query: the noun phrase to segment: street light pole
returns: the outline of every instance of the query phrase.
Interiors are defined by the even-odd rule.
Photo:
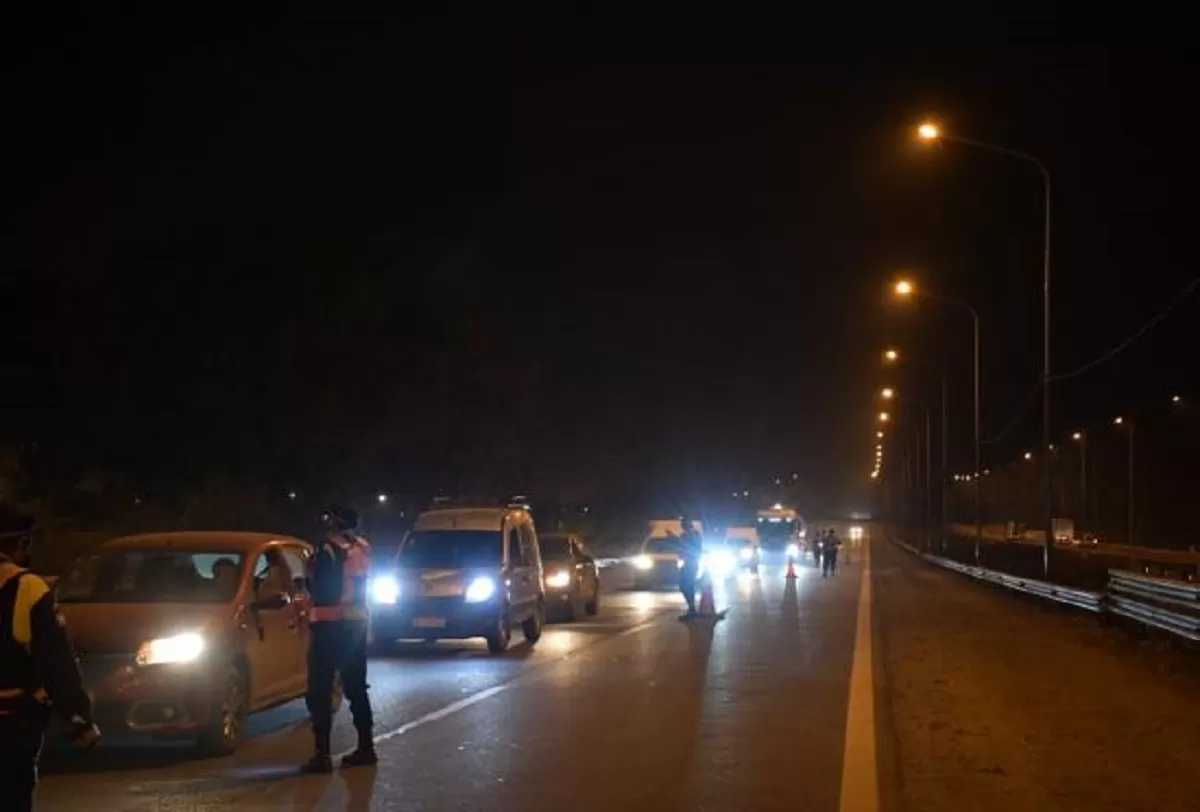
[[[1135,491],[1134,487],[1135,481],[1135,430],[1134,423],[1131,419],[1128,423],[1128,531],[1127,544],[1131,545],[1135,544]]]
[[[940,544],[939,552],[943,552],[945,544],[944,538],[948,525],[948,506],[947,502],[948,474],[948,414],[947,383],[944,369],[941,378],[941,464],[939,473],[941,484],[941,521],[939,534]]]
[[[1053,544],[1053,499],[1052,466],[1049,451],[1052,436],[1051,422],[1051,255],[1051,177],[1048,169],[1042,161],[1029,153],[956,135],[947,135],[935,124],[926,122],[919,127],[917,133],[922,140],[929,142],[945,140],[1021,159],[1036,166],[1042,176],[1044,192],[1043,275],[1043,367],[1042,371],[1043,417],[1042,447],[1045,453],[1043,462],[1044,486],[1044,530],[1043,560],[1044,574],[1049,575],[1050,557]]]

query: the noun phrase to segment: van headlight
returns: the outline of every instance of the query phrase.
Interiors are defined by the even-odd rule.
[[[163,664],[184,664],[196,661],[205,652],[206,644],[204,637],[197,633],[182,633],[173,636],[149,640],[140,645],[136,655],[136,664],[144,666]]]
[[[394,576],[381,576],[371,580],[370,591],[370,596],[373,603],[385,605],[393,605],[397,603],[400,593],[399,583]]]
[[[570,582],[570,574],[565,571],[558,571],[546,576],[544,585],[548,588],[555,588],[560,589],[569,586]]]
[[[646,555],[639,555],[634,557],[633,562],[635,568],[639,570],[648,570],[652,568],[653,562],[650,556]]]
[[[493,578],[480,576],[474,579],[469,585],[465,593],[465,601],[469,603],[479,603],[489,599],[496,593],[496,583]]]

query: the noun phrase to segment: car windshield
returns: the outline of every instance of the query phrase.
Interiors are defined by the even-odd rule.
[[[398,559],[400,566],[418,568],[453,568],[496,567],[502,563],[502,552],[501,535],[499,531],[476,530],[430,530],[412,532],[400,548]]]
[[[56,596],[59,603],[225,603],[233,599],[238,590],[244,557],[237,552],[209,551],[122,549],[102,552],[78,561],[69,574],[58,582]]]
[[[660,538],[647,541],[645,545],[645,552],[651,554],[677,554],[681,551],[679,539],[669,538]]]
[[[544,561],[562,561],[571,559],[571,548],[568,537],[564,536],[543,536],[539,538],[539,546]]]

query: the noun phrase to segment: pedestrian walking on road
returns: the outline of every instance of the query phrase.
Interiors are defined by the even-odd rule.
[[[820,569],[821,565],[822,546],[824,531],[817,530],[810,542],[810,546],[814,563],[814,567]]]
[[[75,747],[88,750],[100,739],[100,732],[93,722],[91,702],[83,686],[74,652],[48,586],[41,578],[24,568],[29,558],[36,523],[33,518],[0,510],[0,592],[0,805],[7,812],[31,812],[38,773],[38,764],[45,732],[54,711],[67,723]]]
[[[679,588],[684,598],[687,608],[684,618],[693,618],[696,614],[695,595],[703,547],[703,543],[700,533],[696,531],[691,520],[686,517],[681,519],[682,534],[680,538],[680,555],[681,565],[679,575]]]
[[[330,749],[333,710],[332,699],[336,676],[340,673],[344,694],[349,701],[357,737],[357,748],[343,759],[342,767],[369,766],[378,763],[373,741],[373,716],[368,694],[367,675],[367,646],[369,622],[366,599],[371,547],[366,539],[356,533],[359,518],[353,510],[332,506],[323,517],[328,533],[311,560],[308,581],[314,604],[310,614],[310,646],[308,656],[308,679],[307,706],[311,716],[316,754],[301,768],[307,773],[327,773],[333,770]]]
[[[822,571],[823,577],[836,573],[838,555],[841,545],[841,543],[833,529],[829,529],[825,535],[822,547],[823,564]]]

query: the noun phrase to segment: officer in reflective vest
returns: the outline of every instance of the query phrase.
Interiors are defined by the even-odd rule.
[[[0,515],[0,807],[15,812],[31,811],[41,746],[52,711],[57,711],[69,725],[75,745],[85,750],[97,743],[100,733],[91,720],[91,703],[83,687],[75,656],[47,583],[21,566],[27,562],[36,524],[32,518],[5,512]]]
[[[336,674],[340,673],[344,693],[349,702],[358,738],[357,749],[342,760],[343,767],[374,765],[377,761],[373,740],[373,719],[367,688],[367,648],[369,620],[367,606],[370,547],[366,539],[356,533],[358,518],[353,510],[332,506],[323,516],[328,534],[319,545],[309,564],[309,591],[313,601],[310,617],[310,636],[307,704],[311,717],[315,743],[315,755],[302,768],[307,772],[332,772],[330,745],[332,721],[332,698]]]

